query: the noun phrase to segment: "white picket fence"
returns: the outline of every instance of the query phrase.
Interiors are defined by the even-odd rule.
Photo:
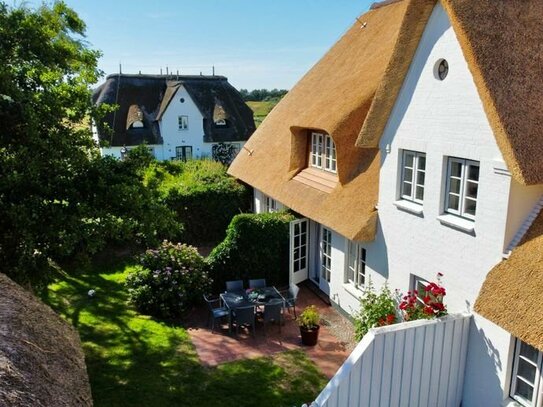
[[[458,407],[461,403],[468,337],[471,315],[462,314],[448,316],[432,321],[421,320],[373,329],[364,337],[325,388],[310,407],[326,407],[407,406]]]

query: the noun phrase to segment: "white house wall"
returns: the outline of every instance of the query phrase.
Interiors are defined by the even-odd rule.
[[[432,281],[438,272],[443,273],[447,293],[446,302],[449,312],[469,311],[472,307],[487,273],[501,260],[507,237],[507,228],[515,229],[530,212],[536,193],[523,187],[511,185],[511,179],[485,114],[483,106],[453,29],[442,6],[439,2],[432,13],[381,140],[382,163],[378,209],[382,233],[376,239],[384,239],[385,252],[372,254],[385,257],[388,267],[379,271],[389,282],[391,288],[410,289],[411,274]],[[463,405],[497,405],[487,400],[500,400],[504,397],[503,390],[508,388],[508,377],[511,336],[506,332],[476,314],[471,331],[465,382],[485,382],[481,386],[470,385],[465,388]],[[443,214],[447,157],[455,157],[479,161],[480,169],[477,210],[473,234],[442,224],[437,217]],[[402,149],[424,152],[426,156],[426,172],[423,213],[418,215],[397,208],[394,203],[399,197],[399,183]],[[442,57],[448,61],[449,73],[443,81],[437,79],[434,72],[436,64]],[[516,195],[511,199],[511,204],[526,199],[530,201],[516,208],[510,206],[509,191]],[[508,217],[509,210],[521,212],[512,217]],[[496,358],[499,362],[487,363],[490,357]]]
[[[180,86],[176,93],[171,100],[159,123],[161,136],[163,138],[162,153],[162,159],[168,159],[176,157],[176,146],[192,146],[193,157],[196,158],[211,156],[211,148],[212,144],[203,142],[204,133],[203,122],[203,116],[198,108],[184,87]],[[180,130],[178,124],[178,116],[188,116],[188,129]],[[182,98],[185,102],[180,102]]]

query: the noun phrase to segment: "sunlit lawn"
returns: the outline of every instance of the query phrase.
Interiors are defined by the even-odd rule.
[[[129,261],[119,262],[107,265],[98,266],[71,276],[64,276],[51,286],[44,299],[78,329],[84,348],[95,406],[298,406],[313,399],[327,381],[302,351],[285,352],[272,358],[260,358],[227,363],[214,368],[207,368],[200,365],[194,348],[185,329],[178,324],[160,322],[138,314],[128,303],[123,281],[133,264]],[[88,299],[87,294],[89,289],[97,289],[96,298]]]

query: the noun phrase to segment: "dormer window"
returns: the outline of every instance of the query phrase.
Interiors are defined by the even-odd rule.
[[[330,135],[320,133],[312,132],[311,137],[311,145],[310,158],[309,160],[310,166],[334,173],[337,173],[337,166],[336,149],[335,144]]]
[[[135,104],[130,106],[128,111],[127,114],[127,122],[126,129],[137,128],[142,128],[145,126],[144,125],[143,121],[144,117],[142,109],[137,105],[136,106]]]
[[[223,127],[227,125],[227,123],[225,119],[220,119],[215,121],[215,125],[219,127]]]

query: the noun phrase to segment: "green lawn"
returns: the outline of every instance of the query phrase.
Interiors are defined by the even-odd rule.
[[[257,127],[260,125],[265,118],[275,106],[279,101],[250,101],[246,102],[253,111],[254,113],[254,120]]]
[[[200,365],[195,350],[185,329],[178,325],[159,322],[139,314],[128,304],[123,282],[133,263],[129,260],[113,262],[109,265],[97,266],[70,276],[66,275],[50,286],[44,300],[74,325],[78,330],[83,343],[95,406],[283,406],[300,405],[313,399],[326,383],[326,379],[302,351],[285,352],[272,358],[263,358],[227,363],[214,368],[206,368]],[[92,288],[98,292],[94,299],[87,299],[87,291]]]

